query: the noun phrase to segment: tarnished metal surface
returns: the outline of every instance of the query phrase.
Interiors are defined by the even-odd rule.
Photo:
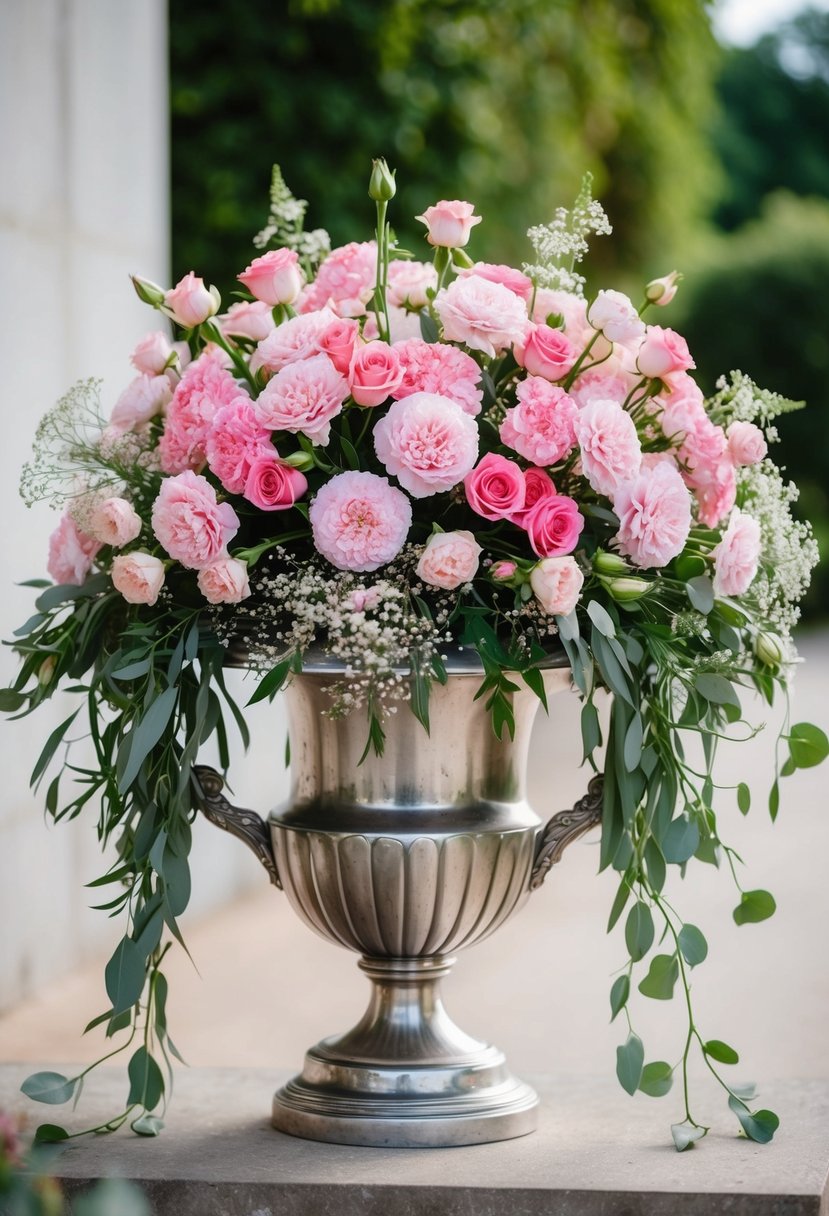
[[[216,826],[235,836],[249,846],[269,873],[271,882],[278,888],[282,886],[277,869],[269,830],[259,815],[252,811],[232,806],[222,794],[224,782],[221,776],[209,766],[195,765],[192,779],[198,805],[207,819]]]
[[[602,776],[595,776],[590,781],[587,794],[575,804],[574,809],[559,812],[550,819],[541,836],[530,880],[530,890],[539,889],[552,866],[560,860],[565,848],[593,827],[601,824],[604,780]]]

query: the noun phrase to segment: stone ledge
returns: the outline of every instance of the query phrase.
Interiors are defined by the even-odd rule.
[[[76,1142],[58,1158],[55,1169],[70,1194],[102,1176],[120,1176],[137,1181],[150,1197],[156,1216],[417,1216],[695,1216],[829,1216],[829,1082],[780,1082],[773,1086],[774,1104],[784,1122],[774,1144],[760,1147],[731,1135],[710,1133],[701,1148],[679,1155],[654,1133],[662,1134],[665,1117],[655,1118],[655,1105],[643,1099],[631,1102],[620,1121],[618,1092],[612,1079],[530,1078],[543,1099],[539,1129],[534,1135],[503,1143],[445,1149],[371,1149],[306,1142],[274,1131],[267,1120],[272,1092],[289,1074],[256,1069],[180,1069],[166,1131],[156,1141],[122,1134]],[[121,1069],[102,1069],[83,1093],[83,1121],[71,1115],[70,1124],[79,1127],[112,1114],[124,1098]],[[31,1068],[17,1064],[0,1066],[0,1105],[25,1110],[31,1121],[61,1120],[59,1108],[36,1108],[16,1092]]]

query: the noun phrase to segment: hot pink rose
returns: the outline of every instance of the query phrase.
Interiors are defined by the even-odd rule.
[[[542,498],[555,496],[556,490],[553,481],[544,469],[536,467],[531,467],[524,470],[525,494],[523,508],[509,517],[511,522],[515,523],[524,528],[526,515],[531,511]]]
[[[523,301],[506,287],[475,275],[455,279],[448,287],[441,290],[435,300],[435,307],[441,319],[445,340],[461,342],[492,357],[522,339],[528,320],[526,306]]]
[[[431,536],[418,562],[416,573],[427,584],[447,590],[452,590],[471,581],[477,571],[481,549],[471,532],[462,530],[438,533]]]
[[[543,610],[550,615],[567,616],[574,610],[578,602],[584,579],[582,571],[572,556],[546,557],[533,568],[530,577],[530,584],[535,595]]]
[[[47,570],[50,576],[56,584],[82,585],[101,546],[99,541],[79,529],[69,514],[64,514],[58,526],[52,533],[49,539]]]
[[[755,424],[744,421],[735,420],[729,426],[726,433],[730,457],[735,466],[747,466],[757,464],[766,456],[768,448],[762,431]]]
[[[164,410],[172,398],[173,392],[169,379],[164,375],[143,374],[133,379],[117,400],[110,418],[110,426],[122,434],[141,427]]]
[[[368,407],[380,405],[397,389],[403,377],[403,370],[396,350],[383,341],[373,341],[357,348],[354,353],[348,375],[352,398],[357,405]]]
[[[271,430],[262,424],[255,405],[249,398],[241,396],[230,403],[219,408],[213,418],[207,436],[205,447],[208,465],[229,493],[243,494],[252,462],[264,454],[269,453],[275,456],[275,450],[270,442]]]
[[[320,354],[284,367],[269,382],[256,401],[256,409],[262,424],[270,429],[303,433],[317,445],[324,446],[330,441],[330,420],[340,413],[344,402],[349,394],[348,382],[337,370],[327,356]]]
[[[200,469],[206,461],[206,445],[215,414],[224,405],[230,404],[245,394],[224,366],[224,354],[214,347],[206,351],[186,369],[176,389],[168,409],[163,433],[159,442],[158,451],[161,467],[165,473],[177,473],[188,469]]]
[[[507,519],[521,511],[525,505],[526,484],[523,472],[518,464],[498,454],[488,453],[464,479],[464,487],[468,504],[478,514],[490,520]]]
[[[593,489],[601,494],[612,495],[620,485],[636,477],[641,463],[641,448],[635,424],[630,416],[616,401],[595,398],[580,410],[574,420],[574,431],[581,450],[581,456],[584,473]]]
[[[617,537],[619,550],[641,568],[664,567],[683,550],[691,525],[691,506],[689,494],[678,471],[666,461],[644,472],[619,488],[614,497],[614,510],[621,523]]]
[[[303,285],[303,278],[296,251],[285,248],[272,250],[254,259],[244,272],[237,277],[257,299],[272,307],[292,304],[297,298]]]
[[[413,497],[420,498],[451,489],[462,481],[474,464],[478,454],[478,430],[475,421],[455,402],[437,394],[417,393],[393,403],[374,428],[374,445],[379,460]]]
[[[615,290],[601,290],[588,309],[587,316],[590,324],[595,329],[601,331],[609,341],[626,343],[641,337],[645,331],[645,324],[639,316],[635,307],[627,296]]]
[[[229,557],[222,557],[199,570],[197,578],[198,587],[207,601],[214,604],[236,604],[251,595],[246,562]]]
[[[215,288],[208,289],[202,280],[191,271],[180,280],[176,287],[166,292],[164,299],[166,307],[174,320],[184,328],[189,329],[201,324],[218,311],[220,298]]]
[[[740,510],[734,510],[720,542],[713,551],[714,561],[714,590],[717,595],[738,596],[744,594],[756,575],[760,558],[761,533],[758,521]]]
[[[232,305],[222,317],[217,318],[224,333],[228,335],[245,337],[257,342],[261,341],[274,331],[275,326],[272,309],[267,303],[258,300],[254,301],[240,301]]]
[[[475,416],[480,412],[483,393],[480,384],[481,372],[474,359],[456,347],[442,343],[427,343],[419,338],[413,338],[395,345],[404,376],[392,395],[399,400],[421,392],[447,397],[460,405],[467,414]]]
[[[90,520],[90,530],[95,539],[106,545],[120,547],[136,539],[140,534],[142,527],[142,520],[130,502],[121,497],[112,496],[102,501],[94,508]]]
[[[474,215],[474,204],[458,200],[449,201],[443,200],[436,204],[428,207],[422,215],[415,217],[427,226],[427,241],[433,246],[453,248],[461,248],[468,243],[472,227],[481,222],[482,217]]]
[[[352,242],[331,252],[321,263],[314,282],[303,290],[298,306],[298,311],[304,313],[328,307],[339,316],[355,317],[364,315],[375,286],[377,251],[376,243],[372,241],[361,243]]]
[[[464,277],[472,274],[490,281],[502,284],[528,304],[533,292],[533,281],[521,272],[507,265],[476,262],[472,267],[459,270],[459,276]]]
[[[255,372],[261,369],[268,373],[274,373],[291,364],[320,353],[322,336],[336,319],[336,314],[327,307],[285,320],[260,342],[250,361],[251,372]]]
[[[404,307],[412,310],[424,307],[428,302],[427,291],[437,289],[437,273],[433,264],[404,260],[395,260],[390,263],[388,273],[388,303],[394,307]]]
[[[359,338],[359,323],[353,319],[341,319],[337,318],[322,332],[318,344],[321,352],[329,357],[337,370],[343,375],[347,375],[353,358],[356,344]]]
[[[113,561],[111,573],[113,585],[128,603],[154,605],[165,579],[165,564],[158,558],[141,550],[124,555],[116,556]]]
[[[399,553],[405,542],[412,520],[411,504],[403,492],[391,486],[387,479],[368,472],[346,472],[333,477],[321,487],[311,504],[309,513],[314,543],[318,551],[339,570],[372,571],[389,562]]]
[[[545,324],[529,326],[522,340],[514,346],[514,355],[517,363],[521,366],[532,376],[541,377],[549,381],[557,381],[568,374],[576,362],[579,353],[573,344],[560,329],[554,329]]]
[[[665,378],[673,374],[687,370],[696,366],[684,338],[673,330],[653,325],[647,327],[644,338],[637,354],[637,365],[643,376],[650,378]]]
[[[188,470],[178,475],[164,479],[152,509],[152,528],[157,539],[170,556],[188,568],[199,569],[224,556],[226,547],[239,528],[239,518],[229,503],[217,503],[215,491],[206,479]]]
[[[307,491],[307,480],[300,471],[284,463],[278,459],[276,452],[272,450],[270,454],[262,454],[251,462],[244,489],[245,498],[259,508],[267,511],[282,510],[291,507]]]
[[[130,358],[133,365],[139,373],[154,376],[162,373],[175,353],[174,349],[167,335],[158,329],[145,335],[134,349]]]
[[[532,509],[523,516],[522,525],[526,530],[533,551],[540,557],[557,557],[571,553],[576,546],[585,522],[574,500],[566,496],[556,494],[540,498]]]
[[[507,411],[500,428],[500,436],[503,443],[537,465],[554,465],[571,451],[575,443],[574,422],[578,413],[577,405],[564,390],[539,377],[531,376],[517,385],[516,393],[518,404]]]

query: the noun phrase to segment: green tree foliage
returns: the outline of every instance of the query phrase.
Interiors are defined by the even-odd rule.
[[[703,0],[387,0],[251,0],[243,6],[231,0],[171,0],[173,251],[176,276],[194,267],[225,288],[251,255],[250,237],[262,224],[271,163],[279,161],[294,192],[311,200],[310,224],[329,228],[335,243],[371,236],[364,188],[370,157],[385,155],[399,170],[394,216],[403,242],[420,242],[422,229],[410,218],[440,197],[473,199],[487,220],[475,234],[478,256],[519,261],[526,255],[523,233],[530,224],[549,218],[555,206],[574,195],[585,169],[592,171],[619,238],[596,249],[595,270],[605,275],[642,264],[661,269],[711,200],[713,165],[699,128],[709,110],[716,56]]]

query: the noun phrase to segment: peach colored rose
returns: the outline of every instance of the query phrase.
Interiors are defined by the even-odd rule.
[[[427,584],[447,590],[452,590],[471,581],[477,571],[481,549],[471,532],[463,530],[438,533],[431,536],[420,557],[416,570],[417,575]]]
[[[254,505],[262,510],[271,511],[287,509],[306,493],[308,483],[304,475],[298,470],[284,463],[278,459],[276,451],[260,455],[251,461],[244,489],[244,497]]]
[[[128,554],[116,556],[113,561],[111,575],[113,584],[128,603],[154,605],[157,599],[165,578],[165,564],[158,558],[143,551],[136,551]]]
[[[230,557],[222,557],[199,570],[197,578],[198,587],[207,601],[214,604],[234,604],[240,602],[251,594],[248,578],[247,565],[244,561]]]
[[[488,453],[464,479],[464,487],[467,500],[473,511],[487,519],[494,520],[510,518],[523,509],[525,503],[526,485],[523,471],[517,463],[495,453]]]
[[[653,325],[647,327],[644,338],[637,353],[637,366],[644,377],[662,379],[696,366],[684,338],[673,330]]]
[[[134,349],[130,358],[133,365],[139,373],[149,375],[159,375],[164,372],[168,363],[175,353],[174,349],[167,335],[158,329],[150,332],[141,339]]]
[[[374,447],[379,460],[413,497],[420,498],[451,489],[462,481],[474,464],[478,454],[478,429],[474,420],[455,401],[432,393],[416,393],[393,403],[374,428]]]
[[[549,381],[557,381],[566,376],[574,366],[579,352],[567,336],[559,329],[552,328],[545,324],[529,325],[523,338],[514,346],[514,355],[516,362],[532,376],[541,377]]]
[[[756,575],[759,563],[761,540],[760,526],[757,520],[736,508],[732,513],[720,542],[713,551],[714,561],[714,590],[716,595],[737,596],[744,594]]]
[[[92,512],[90,523],[91,534],[101,543],[115,547],[121,547],[138,538],[142,528],[142,520],[130,502],[121,497],[109,497],[98,504]]]
[[[584,579],[583,573],[574,558],[570,556],[546,557],[534,567],[530,575],[530,584],[537,599],[543,610],[550,615],[567,616],[573,611],[578,602]]]
[[[348,375],[352,398],[358,406],[373,407],[381,404],[397,389],[403,378],[403,369],[398,355],[394,348],[381,341],[373,341],[357,348],[354,353]]]
[[[258,300],[253,301],[240,301],[232,305],[225,314],[217,319],[223,332],[228,335],[245,337],[257,342],[261,341],[274,331],[275,325],[272,309],[268,304]]]
[[[443,200],[425,210],[422,215],[415,217],[427,226],[427,241],[433,246],[460,248],[468,243],[472,227],[481,222],[482,217],[473,215],[475,205],[459,200]]]
[[[208,289],[202,280],[191,271],[180,280],[176,287],[166,292],[164,298],[166,307],[174,320],[185,329],[190,329],[202,323],[217,313],[220,303],[220,298],[215,288]]]
[[[458,341],[493,357],[522,339],[528,322],[526,304],[506,287],[475,275],[456,279],[436,297],[435,306],[443,326],[446,341]]]
[[[188,470],[176,476],[165,478],[152,508],[152,528],[157,539],[170,556],[188,568],[199,569],[225,555],[226,546],[239,529],[240,520],[229,503],[217,503],[215,490],[205,478]]]
[[[257,299],[271,306],[292,304],[297,298],[303,285],[303,277],[296,252],[285,248],[272,250],[254,259],[244,272],[237,276],[239,281],[243,283]]]
[[[755,424],[745,421],[735,420],[728,427],[726,433],[730,458],[735,466],[749,466],[760,462],[767,454],[767,444],[762,431]]]
[[[93,537],[79,529],[69,514],[65,514],[49,539],[47,570],[50,576],[56,584],[82,585],[91,568],[93,560],[101,548],[100,542]]]

